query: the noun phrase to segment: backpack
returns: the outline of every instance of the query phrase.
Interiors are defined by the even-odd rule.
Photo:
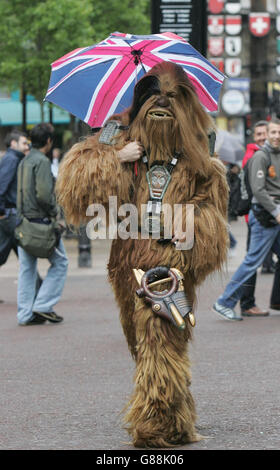
[[[240,216],[247,215],[251,208],[251,203],[253,195],[250,185],[249,178],[249,167],[253,158],[253,155],[241,170],[239,175],[240,181],[240,195],[238,204],[237,209],[237,215]],[[268,169],[271,164],[271,159],[269,151],[265,148],[261,148],[260,150],[264,151],[269,158]]]

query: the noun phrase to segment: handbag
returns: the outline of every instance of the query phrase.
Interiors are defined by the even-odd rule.
[[[23,176],[23,166],[21,165],[20,169],[21,173],[20,184],[20,192],[21,196],[20,209],[21,211],[15,231],[15,238],[18,245],[31,255],[38,258],[49,258],[53,253],[59,241],[59,232],[56,221],[52,219],[36,219],[36,222],[28,219],[24,214],[23,209],[23,192],[22,188]]]

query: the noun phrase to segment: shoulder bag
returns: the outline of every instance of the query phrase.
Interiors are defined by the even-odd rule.
[[[23,165],[19,166],[20,176],[20,208],[20,212],[17,225],[15,231],[15,237],[18,245],[31,255],[38,258],[49,258],[53,253],[59,241],[60,236],[57,229],[55,220],[51,219],[29,219],[24,215],[23,208]]]

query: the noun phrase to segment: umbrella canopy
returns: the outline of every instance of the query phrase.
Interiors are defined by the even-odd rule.
[[[225,76],[188,43],[182,38],[172,33],[167,33],[145,36],[136,36],[120,33],[113,33],[105,40],[95,45],[85,48],[77,49],[60,58],[53,63],[49,86],[45,99],[65,109],[92,127],[101,127],[108,118],[113,114],[122,112],[131,105],[134,87],[137,81],[157,63],[165,61],[173,62],[183,67],[196,90],[199,100],[208,111],[217,111],[220,90]]]
[[[234,164],[235,163],[241,164],[243,158],[245,153],[245,150],[239,139],[234,135],[227,131],[219,130],[216,137],[215,151],[216,151],[220,159],[226,162]]]

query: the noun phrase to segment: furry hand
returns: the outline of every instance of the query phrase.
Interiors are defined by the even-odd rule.
[[[118,151],[118,157],[121,162],[133,162],[139,159],[141,156],[144,150],[143,146],[138,142],[134,141],[129,143],[122,149]]]

